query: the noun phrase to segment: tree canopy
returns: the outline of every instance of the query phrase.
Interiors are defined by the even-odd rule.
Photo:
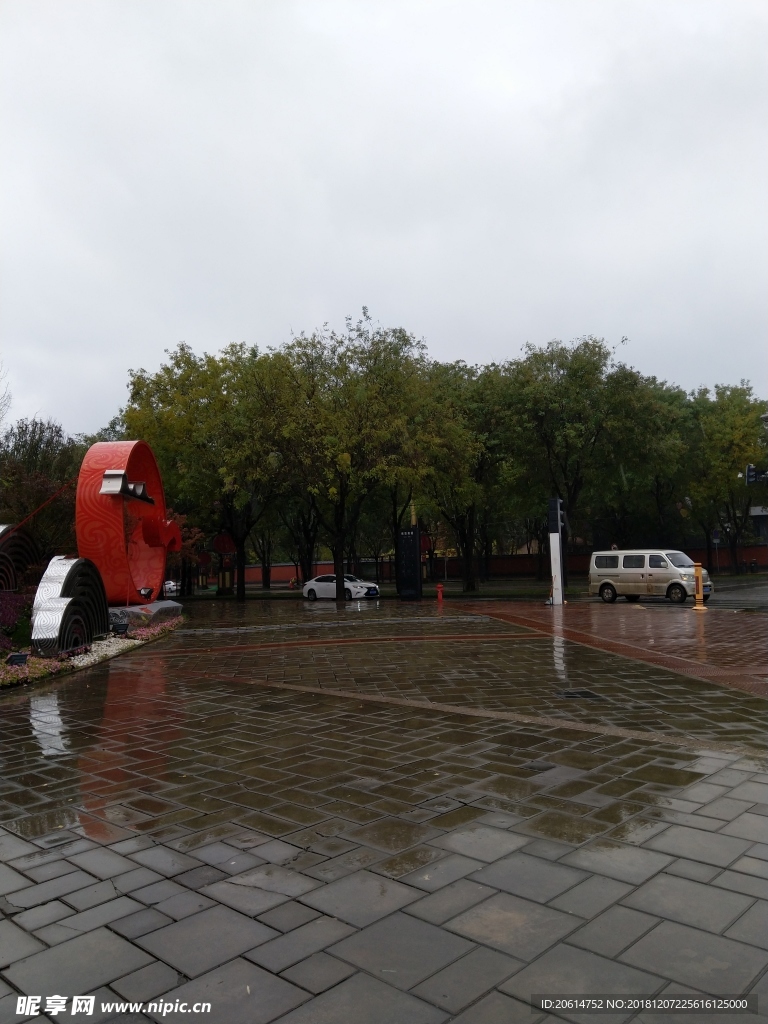
[[[746,382],[691,393],[629,367],[602,339],[591,337],[527,347],[519,359],[484,366],[430,360],[423,345],[404,329],[376,326],[366,312],[339,333],[325,328],[295,337],[281,348],[262,350],[240,344],[200,355],[181,343],[157,371],[133,370],[128,405],[98,437],[140,436],[151,444],[160,463],[169,503],[197,538],[225,531],[235,544],[239,597],[245,597],[245,561],[256,556],[262,563],[267,586],[271,559],[293,560],[307,579],[321,548],[332,554],[340,596],[345,568],[362,553],[376,559],[397,549],[399,531],[414,508],[430,541],[430,550],[455,551],[462,559],[465,590],[476,590],[488,555],[525,549],[543,551],[547,543],[546,500],[557,495],[564,501],[571,550],[608,546],[711,544],[712,531],[719,528],[737,566],[737,547],[751,538],[750,506],[768,504],[768,487],[747,488],[743,475],[747,462],[765,468],[767,433],[760,418],[766,407]],[[68,438],[58,424],[36,420],[13,423],[0,437],[0,521],[18,521],[74,474],[88,438]],[[53,526],[40,519],[46,551],[66,543]]]

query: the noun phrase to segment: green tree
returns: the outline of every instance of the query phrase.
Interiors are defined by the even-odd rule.
[[[709,555],[712,528],[717,525],[727,539],[733,570],[739,571],[738,547],[751,532],[750,506],[768,503],[768,486],[747,487],[744,475],[747,463],[763,465],[766,457],[766,435],[760,418],[766,404],[754,397],[752,387],[745,381],[738,386],[717,385],[713,392],[705,388],[700,389],[691,397],[695,427],[690,453],[691,474],[688,486],[688,497],[692,512],[704,530]]]
[[[285,361],[276,355],[241,345],[231,345],[218,356],[197,356],[182,343],[155,375],[142,370],[132,371],[130,402],[123,415],[129,432],[151,443],[163,471],[165,484],[178,511],[188,514],[195,524],[207,532],[221,528],[231,536],[236,548],[237,599],[245,599],[246,545],[251,534],[277,496],[283,484],[278,440],[285,411],[288,381]]]
[[[80,439],[68,436],[60,424],[52,420],[20,419],[8,428],[0,439],[0,522],[18,524],[35,513],[26,526],[34,536],[46,563],[54,554],[76,552],[75,523],[75,483],[85,449]]]
[[[423,357],[420,344],[403,330],[375,327],[364,309],[363,318],[355,324],[348,320],[344,335],[325,330],[298,337],[283,350],[292,370],[292,398],[281,438],[281,453],[295,482],[294,490],[312,497],[321,528],[333,554],[337,600],[344,600],[344,558],[357,527],[362,506],[375,488],[416,457],[417,436],[414,430]]]

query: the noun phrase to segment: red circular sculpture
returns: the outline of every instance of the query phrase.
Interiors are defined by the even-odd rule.
[[[167,520],[164,494],[159,469],[150,447],[143,441],[97,442],[87,452],[79,472],[76,502],[76,529],[78,550],[81,557],[90,559],[99,569],[110,605],[144,604],[156,599],[161,593],[164,580],[167,552],[181,550],[181,536],[177,523]]]

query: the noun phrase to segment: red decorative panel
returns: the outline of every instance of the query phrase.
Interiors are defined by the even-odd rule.
[[[101,573],[109,605],[142,604],[157,599],[164,581],[167,552],[180,550],[181,538],[177,523],[167,520],[164,494],[159,469],[150,447],[143,441],[97,442],[88,451],[83,461],[78,480],[76,507],[76,530],[79,555],[95,563]],[[135,496],[145,494],[151,501]],[[105,485],[105,472],[111,481]]]

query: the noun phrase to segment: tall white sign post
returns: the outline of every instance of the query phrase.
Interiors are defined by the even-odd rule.
[[[552,605],[563,605],[564,597],[562,538],[561,534],[562,520],[561,499],[552,497],[549,501],[548,517],[549,523],[549,540],[551,564],[552,586]]]

